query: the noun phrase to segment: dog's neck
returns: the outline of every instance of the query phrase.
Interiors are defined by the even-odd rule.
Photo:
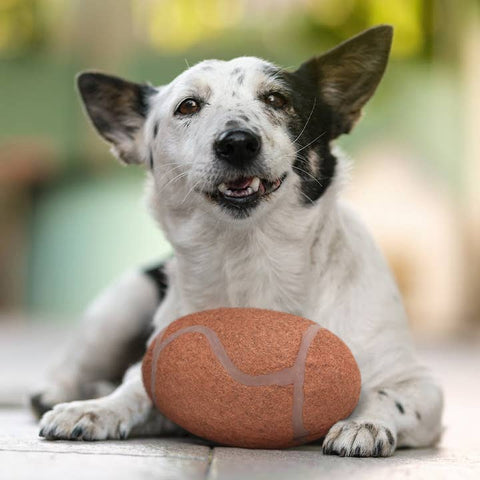
[[[217,219],[201,210],[188,208],[172,211],[172,206],[161,208],[159,199],[155,200],[155,192],[151,190],[151,208],[174,249],[175,256],[172,283],[180,298],[181,316],[195,311],[224,306],[266,308],[307,316],[314,301],[311,297],[317,289],[311,288],[314,278],[319,279],[319,271],[328,268],[329,254],[340,230],[335,185],[315,204],[308,206],[290,205],[286,202],[259,218],[238,220],[230,222]]]

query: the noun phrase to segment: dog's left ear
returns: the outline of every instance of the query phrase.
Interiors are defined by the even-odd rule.
[[[334,119],[334,123],[331,138],[350,131],[360,116],[362,108],[374,93],[384,73],[388,60],[393,34],[393,27],[388,25],[381,25],[369,29],[342,43],[321,56],[313,58],[301,65],[295,73],[318,85],[320,98],[332,108]]]
[[[158,91],[149,85],[130,82],[117,77],[95,72],[85,72],[77,75],[77,85],[87,113],[99,134],[112,145],[112,152],[125,163],[143,163],[143,156],[141,150],[142,140],[141,136],[144,124],[148,111],[148,99]]]

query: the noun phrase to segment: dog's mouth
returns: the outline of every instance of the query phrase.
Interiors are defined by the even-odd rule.
[[[287,175],[286,173],[274,180],[263,179],[257,176],[245,177],[240,177],[234,180],[221,182],[217,187],[216,191],[207,193],[208,197],[213,200],[224,205],[239,208],[251,207],[256,204],[260,200],[279,189]]]

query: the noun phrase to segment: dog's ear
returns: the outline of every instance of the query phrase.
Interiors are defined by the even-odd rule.
[[[143,126],[148,112],[149,97],[156,93],[156,89],[148,85],[130,82],[117,77],[95,72],[85,72],[77,75],[77,85],[87,113],[99,134],[111,144],[113,153],[125,163],[142,163],[143,157],[141,150],[141,138]]]
[[[332,131],[332,138],[350,131],[360,116],[362,108],[374,93],[384,73],[387,63],[393,35],[393,28],[388,25],[381,25],[369,29],[342,43],[319,57],[315,57],[302,64],[295,73],[305,78],[309,82],[315,82],[318,86],[320,98],[332,108],[334,119],[334,123]]]

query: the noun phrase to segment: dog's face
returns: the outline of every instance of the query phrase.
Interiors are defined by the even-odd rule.
[[[189,69],[160,91],[153,101],[152,115],[148,123],[153,127],[149,142],[154,164],[154,174],[161,177],[158,183],[162,185],[166,170],[173,165],[175,173],[186,172],[185,187],[190,189],[190,196],[212,208],[236,217],[247,216],[268,199],[273,198],[291,172],[295,149],[288,123],[293,111],[290,101],[290,91],[278,68],[257,58],[245,57],[227,61],[205,61]],[[153,129],[160,133],[154,136]]]
[[[190,68],[166,86],[154,87],[127,82],[118,78],[95,73],[86,73],[79,76],[79,88],[88,113],[100,134],[112,144],[116,154],[127,163],[143,163],[151,169],[160,198],[165,197],[179,205],[200,206],[223,218],[241,219],[267,211],[282,197],[291,203],[307,206],[315,204],[329,185],[335,173],[335,159],[330,150],[330,142],[340,134],[349,132],[361,113],[361,109],[374,92],[384,72],[391,43],[392,29],[385,25],[366,31],[323,55],[310,60],[291,73],[258,58],[244,57],[225,62],[216,60],[204,61]]]

